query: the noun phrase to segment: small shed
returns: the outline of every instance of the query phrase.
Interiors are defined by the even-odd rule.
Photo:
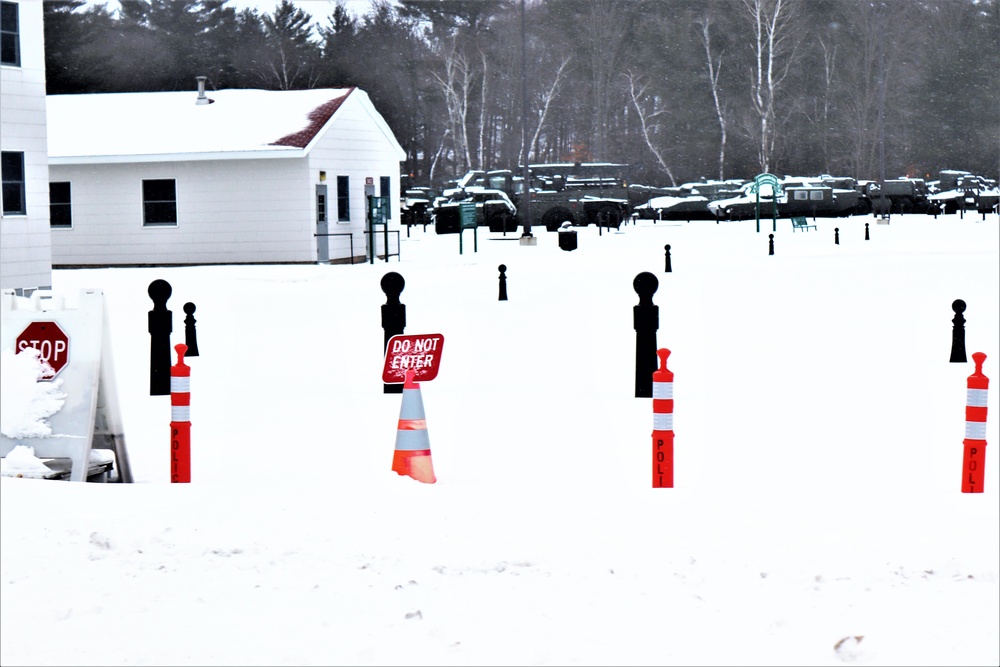
[[[367,223],[368,194],[389,198],[388,229],[398,229],[400,163],[406,155],[365,92],[357,88],[280,91],[234,89],[205,92],[203,77],[198,77],[198,92],[119,93],[47,96],[51,240],[53,266],[114,266],[342,262],[363,261],[374,239],[376,255],[385,256],[384,239],[389,237],[389,254],[398,253],[398,233],[369,238]]]

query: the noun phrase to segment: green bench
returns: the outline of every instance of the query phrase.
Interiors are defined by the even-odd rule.
[[[817,229],[815,224],[808,224],[807,218],[799,216],[800,217],[793,217],[792,219],[793,231],[800,229],[806,231],[810,228],[815,230]]]

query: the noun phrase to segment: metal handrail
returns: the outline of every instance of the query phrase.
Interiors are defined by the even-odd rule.
[[[386,237],[386,243],[384,261],[389,262],[389,257],[394,256],[400,257],[400,243],[399,230],[391,230],[385,229],[381,231]],[[397,242],[397,253],[389,253],[388,234],[393,232],[396,236]],[[363,234],[370,234],[369,230],[364,230]],[[378,229],[374,233],[379,234]]]
[[[355,262],[354,260],[353,243],[353,233],[349,232],[347,233],[334,233],[318,234],[314,234],[314,237],[346,236],[350,237],[350,257],[352,266]]]

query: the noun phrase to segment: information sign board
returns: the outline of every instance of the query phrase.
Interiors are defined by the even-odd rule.
[[[477,229],[477,213],[475,203],[462,203],[459,205],[460,211],[460,223],[461,229]]]

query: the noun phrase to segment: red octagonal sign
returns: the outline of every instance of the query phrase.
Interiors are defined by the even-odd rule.
[[[52,380],[68,364],[69,338],[55,321],[43,321],[41,322],[31,322],[16,339],[15,353],[18,353],[29,347],[37,349],[40,353],[40,358],[48,364],[49,368],[45,370],[39,379],[45,381]]]

